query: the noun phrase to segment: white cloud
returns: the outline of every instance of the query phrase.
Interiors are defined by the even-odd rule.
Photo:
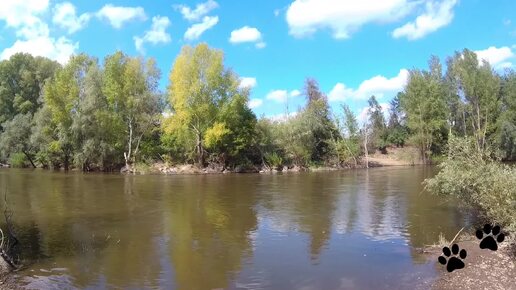
[[[232,31],[231,34],[229,41],[234,44],[250,42],[248,43],[255,43],[255,46],[260,49],[265,47],[266,43],[262,40],[262,34],[257,28],[246,26],[243,27]]]
[[[202,21],[202,22],[194,24],[190,27],[187,30],[184,35],[185,40],[195,40],[199,38],[204,32],[213,27],[217,24],[219,20],[218,16],[205,16]]]
[[[248,104],[249,108],[253,109],[259,107],[263,104],[263,100],[261,99],[254,98],[250,100],[249,100]]]
[[[366,99],[373,95],[380,98],[389,93],[394,93],[402,91],[407,81],[409,72],[405,69],[401,69],[397,76],[389,79],[383,76],[379,75],[364,81],[359,85],[358,89],[347,88],[344,83],[337,83],[329,94],[329,101],[342,101],[349,98],[356,99]]]
[[[285,103],[289,97],[291,98],[299,96],[302,93],[298,90],[294,90],[290,92],[286,90],[273,90],[266,95],[266,99],[274,101],[280,103]]]
[[[32,38],[47,35],[49,32],[48,25],[41,20],[39,16],[47,11],[49,6],[49,0],[2,0],[0,3],[0,19],[5,21],[7,27],[15,29],[17,37]]]
[[[78,43],[73,43],[65,37],[62,37],[56,40],[50,37],[42,36],[26,40],[17,40],[14,45],[2,51],[0,58],[2,60],[10,58],[14,54],[20,52],[29,53],[35,56],[43,56],[57,61],[63,64],[67,62],[69,58],[78,48]]]
[[[0,54],[0,59],[4,60],[9,58],[14,54],[20,52],[29,53],[36,56],[43,56],[57,61],[63,64],[67,62],[69,58],[78,48],[78,43],[73,43],[65,37],[61,37],[57,39],[49,36],[49,28],[47,24],[39,18],[48,11],[49,5],[49,0],[2,0],[0,3],[0,20],[6,21],[6,27],[14,29],[18,38],[11,47],[5,48]]]
[[[411,40],[419,39],[447,25],[452,21],[454,16],[453,11],[454,6],[457,4],[457,0],[442,0],[441,2],[431,1],[426,2],[425,12],[421,15],[417,17],[415,21],[407,23],[400,27],[395,29],[392,34],[394,38],[398,38],[405,37]]]
[[[190,21],[198,21],[214,9],[218,7],[218,3],[212,0],[208,0],[207,2],[201,3],[196,5],[195,9],[191,9],[191,8],[185,5],[179,5],[175,7],[179,10],[181,14],[182,14],[184,18]]]
[[[0,20],[4,20],[8,26],[14,28],[18,28],[22,26],[29,25],[36,21],[36,15],[46,12],[48,8],[49,4],[49,0],[2,0],[0,3]]]
[[[275,90],[270,92],[266,95],[266,99],[275,101],[279,103],[283,103],[286,102],[288,96],[288,92],[285,90]]]
[[[295,0],[288,8],[286,15],[286,19],[289,26],[290,34],[297,37],[301,37],[310,35],[321,29],[328,29],[332,31],[334,38],[339,39],[349,38],[353,32],[357,31],[362,26],[368,23],[374,22],[378,23],[395,21],[408,14],[418,3],[413,1],[405,0],[363,0],[359,1],[353,0]]]
[[[231,32],[230,42],[233,43],[251,42],[255,42],[261,39],[261,34],[259,30],[248,26],[245,26],[241,28]]]
[[[241,77],[240,80],[239,88],[247,88],[251,89],[255,87],[257,85],[257,81],[256,78],[250,77]]]
[[[87,13],[82,14],[79,16],[77,16],[75,7],[72,3],[68,2],[62,2],[64,3],[59,3],[55,5],[54,10],[53,22],[59,26],[67,30],[69,34],[71,34],[81,29],[86,26],[91,17],[91,15]]]
[[[475,51],[478,57],[479,61],[485,60],[485,61],[489,62],[492,67],[497,68],[507,68],[512,67],[513,64],[510,61],[515,55],[511,48],[506,46],[498,48],[493,46],[486,49]]]
[[[33,19],[33,21],[29,23],[31,24],[26,24],[17,29],[16,32],[17,37],[21,37],[23,38],[30,39],[49,35],[49,28],[47,24],[37,17]]]
[[[290,92],[290,96],[292,97],[296,97],[301,95],[301,92],[298,90],[294,90]]]
[[[142,53],[144,52],[143,48],[143,44],[146,43],[156,44],[163,43],[167,43],[171,41],[171,36],[165,31],[170,25],[171,23],[168,17],[156,16],[152,18],[152,25],[150,30],[146,31],[143,37],[134,36],[135,45],[137,50]]]
[[[111,4],[107,4],[100,9],[97,13],[96,16],[102,19],[107,19],[114,28],[119,29],[123,26],[123,24],[129,21],[134,20],[146,20],[147,18],[143,8],[141,7],[131,7],[115,6]]]

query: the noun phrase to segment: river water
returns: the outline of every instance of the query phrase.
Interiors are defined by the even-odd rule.
[[[41,170],[0,169],[0,189],[7,197],[21,245],[24,268],[13,276],[17,284],[27,288],[46,289],[94,289],[99,288],[142,289],[411,289],[442,271],[436,261],[420,254],[418,248],[437,242],[440,232],[450,240],[466,221],[454,203],[424,192],[421,182],[436,173],[433,167],[390,167],[365,170],[267,175],[187,175],[179,176],[66,173]]]

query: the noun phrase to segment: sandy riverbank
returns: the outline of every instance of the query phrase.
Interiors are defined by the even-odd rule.
[[[437,262],[437,258],[442,254],[442,247],[435,246],[424,249],[429,259],[433,259],[439,272],[438,278],[429,285],[430,289],[454,290],[463,289],[498,289],[502,290],[509,289],[516,289],[516,240],[510,238],[499,244],[498,251],[492,251],[488,249],[480,249],[479,242],[475,236],[468,236],[456,242],[460,248],[467,250],[467,256],[464,260],[465,266],[463,269],[456,270],[450,273],[445,268],[445,267]]]

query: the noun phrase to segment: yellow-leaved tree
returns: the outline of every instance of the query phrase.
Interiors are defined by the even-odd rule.
[[[168,88],[168,95],[172,113],[163,123],[163,128],[165,135],[172,136],[172,140],[178,140],[185,149],[190,151],[199,166],[205,166],[208,150],[225,164],[228,157],[234,161],[244,151],[250,147],[256,122],[256,118],[247,105],[249,90],[245,88],[240,88],[239,78],[229,69],[225,68],[223,62],[223,52],[212,48],[203,43],[195,47],[187,46],[183,47],[173,66],[170,76],[170,84]]]

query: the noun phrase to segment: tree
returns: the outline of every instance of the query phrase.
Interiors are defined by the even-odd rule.
[[[352,159],[355,167],[358,165],[358,158],[361,154],[360,145],[359,126],[355,115],[345,103],[342,107],[344,115],[344,128],[341,141],[339,143],[341,148],[337,151],[342,152],[338,155],[340,160],[346,163],[347,159]]]
[[[32,55],[24,53],[16,53],[8,59],[0,62],[0,123],[13,119],[18,114],[23,114],[30,113],[32,116],[41,106],[41,99],[40,99],[45,82],[53,76],[55,72],[60,66],[57,62],[51,60],[43,57],[33,57]]]
[[[72,129],[74,141],[74,162],[75,166],[87,171],[100,167],[104,170],[108,170],[120,163],[122,147],[121,144],[125,144],[120,136],[124,129],[117,121],[116,116],[109,107],[106,96],[102,93],[104,76],[103,71],[95,62],[89,67],[84,80],[84,98],[78,103],[76,113],[72,121]]]
[[[104,73],[103,92],[106,96],[108,106],[113,118],[112,120],[115,128],[120,128],[121,133],[118,140],[121,140],[123,154],[127,169],[134,163],[139,152],[141,142],[144,137],[152,132],[152,129],[158,125],[159,111],[159,100],[158,83],[160,76],[160,72],[153,58],[146,61],[139,58],[131,58],[119,51],[114,54],[106,57],[104,63]]]
[[[248,90],[239,88],[239,82],[237,76],[230,70],[225,68],[223,64],[223,55],[221,51],[209,48],[207,44],[202,43],[194,47],[187,46],[183,47],[173,66],[170,76],[170,85],[168,89],[169,100],[173,112],[172,116],[166,119],[164,123],[164,133],[175,137],[176,142],[180,142],[186,147],[194,147],[193,155],[199,167],[205,165],[207,146],[213,149],[225,147],[224,143],[232,136],[236,142],[232,146],[234,150],[234,154],[246,147],[244,136],[249,135],[251,123],[257,122],[247,107]],[[237,137],[238,132],[244,135]]]
[[[507,160],[516,160],[516,73],[512,70],[508,70],[502,79],[501,86],[501,113],[498,118],[496,126],[496,131],[495,142],[500,149],[502,157]]]
[[[471,134],[477,139],[477,149],[480,150],[486,147],[487,138],[494,133],[496,126],[496,118],[500,112],[501,103],[499,98],[500,86],[500,78],[492,69],[488,62],[484,61],[480,63],[475,53],[466,49],[461,52],[456,52],[454,56],[448,62],[448,76],[457,94],[463,105],[462,118],[463,116],[464,132],[467,134]]]
[[[73,120],[78,111],[78,104],[85,98],[84,82],[85,76],[90,66],[97,61],[84,54],[72,56],[66,66],[58,71],[53,79],[49,81],[45,87],[44,94],[45,105],[50,115],[50,126],[52,126],[53,130],[49,145],[49,151],[60,157],[58,161],[53,161],[54,165],[61,164],[65,170],[69,169],[70,164],[74,151],[74,133],[72,129]]]
[[[386,149],[387,143],[387,132],[386,128],[385,119],[382,108],[378,102],[375,96],[371,96],[368,102],[369,106],[368,110],[368,114],[371,126],[371,138],[370,142],[374,147],[380,149],[384,154]]]
[[[30,141],[32,122],[32,117],[30,113],[18,114],[11,120],[6,122],[1,126],[4,128],[4,132],[0,136],[0,152],[7,156],[19,152],[23,153],[34,168],[36,168],[34,158],[36,151],[36,149]]]
[[[427,163],[432,152],[431,149],[436,142],[442,142],[440,135],[443,130],[445,131],[447,123],[448,109],[446,103],[446,93],[443,81],[441,66],[438,58],[432,57],[429,62],[430,71],[427,71],[414,69],[410,71],[408,81],[404,91],[400,96],[400,103],[406,115],[407,124],[413,134],[412,138],[414,143],[418,146],[424,163]]]
[[[306,129],[312,134],[312,144],[306,144],[311,146],[311,160],[317,162],[327,161],[331,153],[331,148],[330,143],[339,135],[330,117],[330,109],[328,104],[326,95],[322,93],[316,80],[312,78],[308,78],[305,80],[304,93],[307,99],[307,105],[305,109],[301,114],[303,116],[306,123]]]
[[[351,110],[345,103],[343,106],[342,104],[342,109],[344,113],[344,125],[346,129],[347,136],[350,138],[357,136],[357,135],[359,131],[359,127],[358,122],[355,115]]]
[[[408,136],[408,129],[405,125],[404,119],[400,102],[400,98],[403,93],[400,92],[390,103],[389,114],[390,112],[389,119],[387,129],[387,136],[388,134],[387,140],[389,143],[394,144],[398,147],[403,147]]]

